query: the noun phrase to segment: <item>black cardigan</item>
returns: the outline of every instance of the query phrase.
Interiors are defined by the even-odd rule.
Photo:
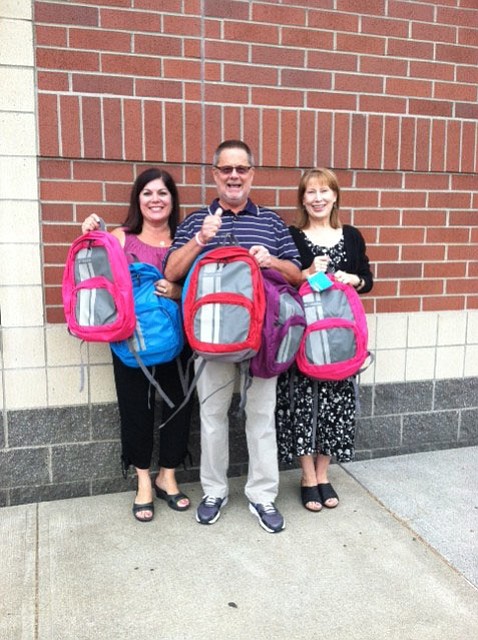
[[[370,269],[369,260],[366,254],[366,246],[364,238],[358,229],[350,225],[343,225],[343,231],[345,251],[347,258],[347,264],[339,264],[339,268],[354,274],[363,279],[365,284],[359,291],[360,294],[369,292],[373,286],[373,276]],[[307,243],[303,231],[291,225],[289,229],[299,252],[300,258],[302,265],[302,269],[307,269],[312,263],[315,257]]]

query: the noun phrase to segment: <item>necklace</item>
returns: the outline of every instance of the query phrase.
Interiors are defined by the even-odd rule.
[[[156,246],[162,248],[170,246],[171,240],[169,229],[166,233],[160,232],[164,239],[158,239],[158,233],[143,229],[139,236],[141,240],[148,244],[152,246]]]

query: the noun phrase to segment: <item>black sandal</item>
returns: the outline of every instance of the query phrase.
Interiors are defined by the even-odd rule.
[[[154,504],[155,503],[152,502],[143,504],[133,503],[132,510],[134,516],[137,521],[141,522],[149,522],[153,520],[154,514]],[[139,517],[138,513],[144,511],[151,511],[151,516],[143,518]]]
[[[323,483],[317,485],[318,490],[323,506],[330,509],[338,507],[339,501],[339,497],[330,483]],[[336,499],[337,503],[333,505],[329,505],[325,502],[330,499]]]
[[[309,511],[317,513],[322,509],[322,501],[320,497],[319,491],[317,486],[301,486],[300,488],[301,500],[304,507]],[[315,502],[321,505],[319,509],[312,509],[306,505],[311,502]]]
[[[154,483],[154,488],[157,498],[160,499],[165,500],[170,508],[177,511],[184,511],[190,508],[190,504],[189,498],[184,493],[180,492],[176,494],[169,494],[165,491],[160,488]],[[179,502],[186,499],[189,503],[185,506],[179,505]]]

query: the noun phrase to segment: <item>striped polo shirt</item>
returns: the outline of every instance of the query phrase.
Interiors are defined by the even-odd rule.
[[[298,250],[286,225],[276,212],[266,208],[258,206],[248,199],[245,209],[236,214],[226,209],[222,215],[222,225],[216,237],[210,241],[204,249],[204,251],[232,242],[248,249],[254,245],[261,245],[266,247],[272,256],[293,262],[297,267],[301,268]],[[207,215],[214,214],[219,205],[218,198],[208,207],[189,214],[179,226],[169,253],[185,245],[201,228],[204,219]]]

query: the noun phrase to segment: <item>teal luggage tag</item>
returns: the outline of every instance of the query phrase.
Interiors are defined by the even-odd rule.
[[[324,272],[317,272],[307,278],[309,284],[314,291],[320,292],[332,286],[332,282]]]

